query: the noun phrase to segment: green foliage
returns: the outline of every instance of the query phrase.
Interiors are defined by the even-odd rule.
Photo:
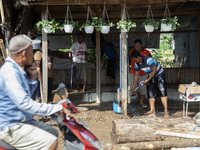
[[[160,23],[156,21],[152,18],[148,18],[147,20],[146,18],[146,21],[142,23],[142,27],[144,27],[146,25],[153,26],[155,28],[153,29],[158,29],[159,24]]]
[[[160,39],[160,49],[157,49],[151,52],[152,57],[161,64],[162,67],[167,68],[173,68],[175,66],[174,63],[174,56],[172,47],[174,39],[173,34],[161,34]]]
[[[54,20],[56,19],[48,20],[44,19],[44,20],[37,22],[36,25],[38,29],[38,30],[42,30],[42,28],[45,28],[50,25],[52,26],[50,30],[51,32],[55,33],[56,28],[57,29],[60,29],[60,23],[56,21]]]
[[[162,23],[167,25],[172,24],[172,30],[173,32],[176,28],[176,24],[178,26],[180,26],[179,22],[178,24],[178,20],[177,16],[174,16],[174,18],[168,17],[165,18],[167,19],[162,19],[161,22]]]
[[[120,29],[122,31],[127,30],[128,32],[130,28],[133,32],[136,28],[136,23],[131,21],[132,20],[122,19],[118,22],[117,23],[117,29]]]
[[[73,27],[74,28],[79,25],[77,24],[80,22],[76,21],[68,21],[67,23],[67,20],[64,20],[64,24],[63,25],[67,24],[71,24]]]
[[[113,22],[107,23],[104,21],[102,21],[102,18],[94,17],[93,16],[92,21],[88,20],[87,19],[86,23],[82,24],[82,27],[81,25],[80,30],[85,27],[88,26],[93,26],[97,31],[101,31],[102,27],[102,25],[109,25],[110,27],[114,26]]]

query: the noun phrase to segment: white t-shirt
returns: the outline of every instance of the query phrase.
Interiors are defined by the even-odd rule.
[[[70,52],[74,53],[73,54],[73,62],[78,63],[86,63],[86,56],[87,46],[85,42],[82,42],[80,45],[78,42],[78,41],[74,43],[70,49]]]

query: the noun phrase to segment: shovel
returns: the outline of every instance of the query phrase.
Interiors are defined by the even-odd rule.
[[[142,80],[137,88],[136,86],[136,88],[132,94],[130,95],[133,96],[138,89],[143,85],[144,85],[143,81]]]

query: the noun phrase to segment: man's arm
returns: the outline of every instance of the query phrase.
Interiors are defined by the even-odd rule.
[[[156,65],[155,65],[150,69],[152,70],[151,75],[148,77],[149,78],[142,82],[145,84],[149,82],[155,75],[157,71]]]

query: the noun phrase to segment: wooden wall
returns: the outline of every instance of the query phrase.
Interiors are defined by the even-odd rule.
[[[194,81],[198,83],[200,83],[200,68],[165,68],[165,72],[166,80],[167,84],[172,85],[184,84],[188,84]],[[53,84],[56,85],[57,85],[62,82],[66,84],[66,85],[70,85],[71,74],[71,70],[69,69],[65,70],[53,70],[55,78]],[[96,70],[92,69],[87,69],[87,84],[91,85],[95,85],[96,83]],[[106,75],[106,69],[103,69],[101,72],[101,82],[102,84],[106,84],[107,80]],[[116,77],[116,84],[119,84],[119,70],[117,70]],[[75,85],[75,80],[73,80],[73,84]]]

